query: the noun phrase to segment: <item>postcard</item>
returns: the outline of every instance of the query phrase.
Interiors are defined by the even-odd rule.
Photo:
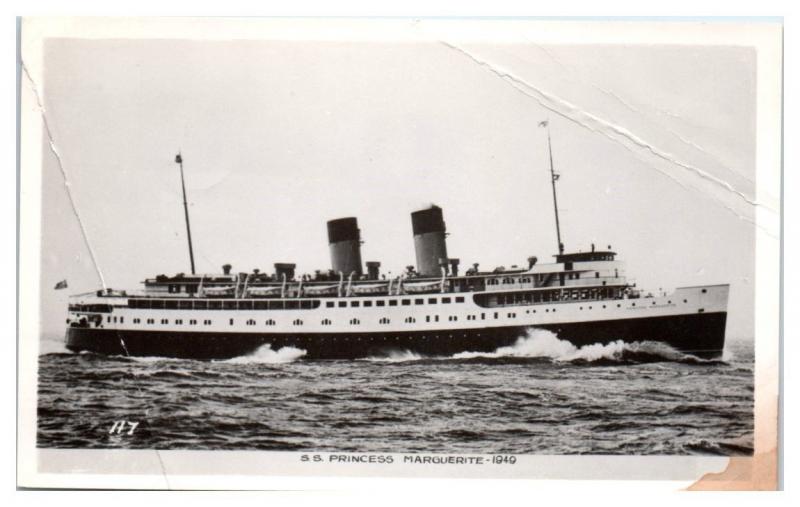
[[[27,18],[20,25],[20,180],[18,485],[31,488],[256,489],[314,477],[483,478],[674,481],[688,489],[776,489],[780,318],[782,25],[780,20],[668,20],[107,18]]]

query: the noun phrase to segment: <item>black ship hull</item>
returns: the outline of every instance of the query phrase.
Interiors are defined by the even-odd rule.
[[[164,332],[78,327],[68,327],[66,346],[74,352],[87,351],[111,355],[152,356],[206,360],[231,358],[249,354],[268,343],[274,351],[284,347],[293,347],[306,351],[304,359],[354,359],[379,356],[398,351],[409,351],[425,356],[446,356],[465,351],[492,352],[501,347],[512,345],[525,335],[529,327],[511,326],[507,327],[430,331],[332,334],[316,333],[262,333]],[[721,358],[724,342],[726,312],[669,316],[533,326],[554,332],[559,338],[578,346],[610,343],[615,341],[632,342],[652,341],[664,343],[682,352],[707,359]]]

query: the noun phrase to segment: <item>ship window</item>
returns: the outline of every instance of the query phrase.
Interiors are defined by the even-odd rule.
[[[447,297],[443,297],[442,299],[442,303],[444,304],[448,304],[451,303],[451,298]]]
[[[222,307],[229,310],[232,309],[236,309],[237,307],[237,302],[234,300],[227,300],[222,302]]]
[[[428,298],[428,304],[435,304],[437,303],[437,299],[435,298]]]
[[[405,320],[406,323],[415,323],[416,321],[414,317],[407,317]]]
[[[270,310],[283,309],[283,301],[269,301],[268,303],[268,307]]]
[[[196,300],[198,301],[194,301],[194,309],[207,309],[207,301],[203,300]]]
[[[485,313],[481,313],[481,320],[485,320]]]
[[[706,290],[705,288],[701,290],[701,293],[707,293],[707,288]]]
[[[359,307],[360,305],[360,301],[351,301],[350,304],[351,307]]]
[[[232,317],[230,320],[229,318],[229,323],[230,325],[234,325],[234,320]]]
[[[188,300],[184,301],[179,301],[178,304],[178,308],[183,309],[192,309],[192,302],[191,300]]]
[[[335,306],[334,302],[330,301],[328,302],[326,302],[326,307],[329,308],[333,308]]]
[[[389,300],[389,306],[397,306],[398,304],[397,300]]]
[[[434,318],[435,322],[438,322],[439,321],[439,317],[437,314]]]
[[[341,301],[339,302],[338,303],[338,307],[342,308],[347,306],[347,302],[345,301]]]
[[[414,302],[415,305],[420,305],[424,304],[424,299],[422,298],[417,298],[419,299],[415,299]]]
[[[430,316],[426,316],[426,322],[430,322]]]
[[[190,325],[196,325],[197,323],[197,321],[193,319],[190,319],[189,322]]]
[[[208,309],[211,310],[217,310],[221,309],[222,305],[221,306],[221,301],[208,301]]]
[[[402,301],[402,305],[405,306],[407,306],[411,304],[411,300],[409,299],[403,299]]]
[[[154,324],[155,320],[153,319],[147,319],[147,324]]]
[[[381,307],[385,306],[385,301],[383,300],[379,300],[377,301],[376,302],[376,306]]]
[[[599,272],[595,272],[595,278],[599,278],[600,275]]]
[[[372,307],[372,301],[364,301],[364,307]]]
[[[138,324],[140,321],[140,319],[136,318],[134,318],[133,321],[134,324]]]
[[[111,316],[107,316],[107,323],[110,323],[111,321]]]
[[[253,302],[253,308],[256,310],[263,310],[268,309],[268,303],[269,302],[265,301],[258,300]]]
[[[247,325],[251,325],[251,326],[256,324],[256,321],[253,319],[248,319],[247,321]]]
[[[288,309],[298,309],[300,306],[299,301],[286,301],[285,304],[285,308]]]
[[[296,319],[293,321],[293,325],[298,326],[304,325],[302,319]]]
[[[456,303],[463,303],[464,301],[464,297],[456,297],[455,300],[456,298]]]
[[[498,319],[499,314],[497,313],[499,312],[494,312],[494,318],[497,319]]]
[[[269,319],[264,323],[269,326],[275,325],[275,321],[273,319]]]

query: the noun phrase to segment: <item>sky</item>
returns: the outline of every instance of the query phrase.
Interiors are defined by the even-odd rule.
[[[434,203],[443,208],[448,231],[448,252],[466,267],[477,261],[482,269],[523,264],[530,254],[547,263],[557,251],[545,129],[538,123],[548,120],[558,185],[562,238],[568,252],[610,245],[627,264],[627,276],[645,290],[730,282],[728,338],[753,338],[753,320],[755,133],[755,52],[748,47],[673,45],[540,45],[528,40],[517,43],[231,41],[50,39],[45,45],[42,93],[46,117],[64,169],[43,141],[42,280],[44,334],[63,334],[67,295],[100,288],[99,269],[108,287],[134,289],[147,277],[190,271],[176,152],[183,155],[197,271],[218,273],[226,262],[239,271],[271,271],[274,262],[296,262],[300,273],[330,268],[325,221],[346,216],[357,216],[363,239],[362,259],[381,261],[383,272],[397,273],[415,260],[409,213]],[[98,265],[93,262],[77,220],[81,221]],[[70,204],[63,174],[67,174],[77,217]],[[52,290],[61,279],[68,279],[69,290]]]

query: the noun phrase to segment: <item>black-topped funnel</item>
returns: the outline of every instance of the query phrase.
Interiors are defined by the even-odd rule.
[[[345,217],[327,222],[328,238],[331,258],[332,270],[337,273],[342,272],[346,277],[353,273],[357,276],[361,276],[362,272],[362,266],[360,248],[360,233],[356,217]]]
[[[442,262],[446,265],[448,260],[446,245],[446,229],[442,209],[432,204],[429,208],[416,211],[411,214],[414,242],[418,273],[424,276],[438,277],[442,275]]]

